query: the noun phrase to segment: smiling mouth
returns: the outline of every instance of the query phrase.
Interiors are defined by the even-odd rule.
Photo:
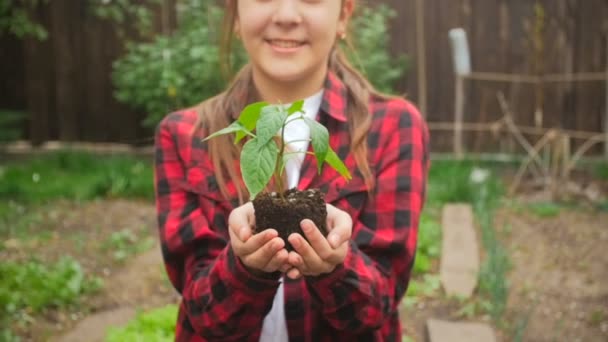
[[[267,42],[273,46],[281,48],[288,48],[286,49],[292,48],[296,48],[301,46],[305,44],[304,42],[292,40],[279,40],[276,39],[272,40],[267,40]]]

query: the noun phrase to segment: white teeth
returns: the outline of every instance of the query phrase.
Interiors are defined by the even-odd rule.
[[[301,45],[299,42],[293,41],[273,40],[271,42],[272,45],[283,48],[292,48],[297,47]]]

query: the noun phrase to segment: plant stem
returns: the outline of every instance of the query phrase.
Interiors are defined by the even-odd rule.
[[[284,135],[287,118],[286,118],[282,125],[281,131],[280,148],[277,158],[275,166],[274,174],[275,182],[277,185],[278,192],[281,199],[285,200],[284,195],[283,197],[284,187],[283,180],[281,176],[281,167],[284,153],[285,149],[285,139]]]

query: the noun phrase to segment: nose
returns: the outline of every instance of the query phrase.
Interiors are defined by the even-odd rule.
[[[298,3],[299,0],[277,0],[277,7],[275,13],[273,17],[273,22],[279,25],[285,26],[289,26],[301,23],[302,19]]]

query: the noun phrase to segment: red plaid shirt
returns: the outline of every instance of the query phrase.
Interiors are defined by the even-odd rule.
[[[413,105],[401,99],[385,100],[371,98],[369,106],[373,122],[367,138],[370,165],[377,185],[370,198],[364,181],[349,150],[349,136],[346,117],[346,89],[341,81],[330,72],[327,78],[318,120],[329,129],[331,146],[345,162],[353,174],[353,179],[347,183],[333,168],[327,167],[318,175],[314,157],[308,154],[303,164],[298,189],[319,188],[326,193],[326,201],[348,212],[354,223],[350,248],[343,265],[338,266],[332,273],[318,277],[304,277],[298,280],[285,279],[284,289],[286,322],[290,341],[401,341],[401,330],[397,306],[406,292],[415,255],[419,217],[423,206],[428,166],[428,134],[425,122]],[[257,278],[246,270],[230,248],[226,219],[237,203],[234,184],[229,184],[229,190],[235,198],[227,200],[220,195],[205,143],[200,142],[203,132],[190,135],[198,114],[192,109],[169,114],[158,126],[156,137],[155,182],[159,229],[165,266],[171,281],[182,296],[176,332],[176,341],[258,341],[265,316],[270,311],[278,285],[278,278]]]

